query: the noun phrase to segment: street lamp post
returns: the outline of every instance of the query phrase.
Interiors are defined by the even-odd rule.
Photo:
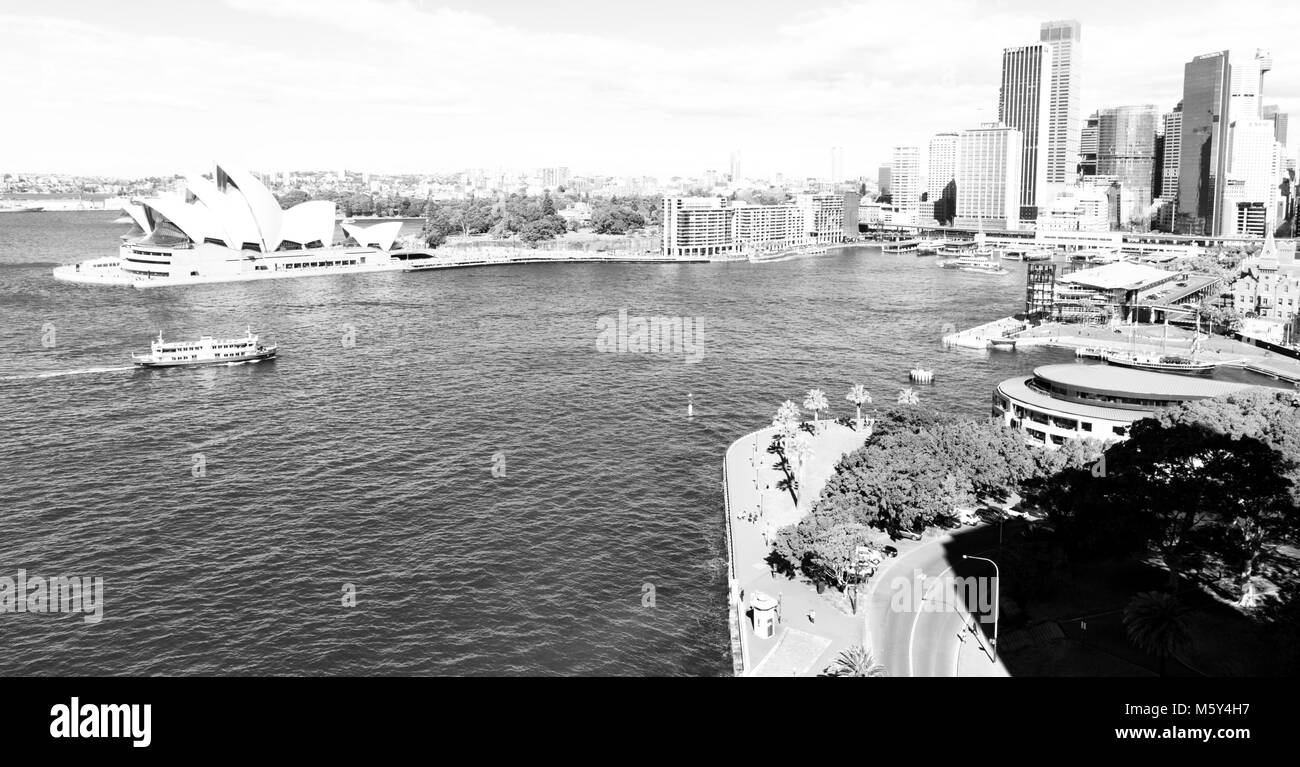
[[[994,617],[994,633],[992,642],[993,648],[992,659],[996,664],[998,651],[998,620],[1000,612],[1000,569],[995,561],[987,558],[963,554],[963,559],[981,560],[992,564],[995,570]]]

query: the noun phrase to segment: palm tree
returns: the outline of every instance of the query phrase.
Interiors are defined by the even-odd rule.
[[[862,431],[863,427],[862,411],[861,409],[863,404],[869,404],[873,402],[872,397],[862,384],[855,384],[851,388],[846,396],[847,400],[855,404],[856,408],[856,427],[858,431]]]
[[[876,661],[873,654],[865,649],[860,645],[855,645],[840,653],[835,663],[828,671],[829,675],[839,677],[887,677],[888,673],[884,667]]]
[[[1137,593],[1125,608],[1123,620],[1129,640],[1140,650],[1156,655],[1159,660],[1159,676],[1164,677],[1167,658],[1190,645],[1190,635],[1186,621],[1187,609],[1180,604],[1176,596],[1158,591]]]
[[[800,419],[800,411],[797,405],[791,400],[785,400],[778,409],[772,424],[777,430],[783,441],[783,445],[787,445],[789,441],[797,431]]]
[[[900,405],[919,405],[919,395],[913,388],[908,387],[899,391],[897,402]]]
[[[811,389],[808,392],[803,403],[804,409],[814,411],[814,432],[819,425],[818,416],[819,412],[828,408],[828,403],[824,392],[819,389]]]
[[[792,453],[795,458],[797,463],[798,479],[800,494],[803,495],[804,478],[806,465],[811,458],[814,452],[811,440],[806,433],[800,432],[794,440],[792,448]]]

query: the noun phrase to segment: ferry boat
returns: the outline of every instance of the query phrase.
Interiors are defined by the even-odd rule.
[[[998,263],[989,256],[974,255],[968,255],[940,262],[939,266],[943,268],[997,275],[1005,275],[1010,273]]]
[[[917,256],[930,256],[939,254],[947,245],[946,240],[925,240],[917,244]]]
[[[920,245],[920,241],[916,239],[897,239],[886,241],[882,246],[882,252],[899,254],[916,251]]]
[[[257,335],[250,332],[244,338],[216,339],[210,336],[203,336],[196,341],[188,342],[183,341],[165,342],[160,331],[158,338],[152,342],[150,353],[141,355],[132,354],[132,360],[135,365],[145,367],[193,366],[200,365],[254,363],[275,358],[278,346],[259,343]]]
[[[1051,260],[1052,254],[1049,250],[1036,247],[1018,246],[1012,246],[1006,248],[1000,257],[1005,260],[1009,260],[1031,262]]]

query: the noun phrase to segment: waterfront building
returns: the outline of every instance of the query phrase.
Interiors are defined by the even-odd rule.
[[[959,137],[958,133],[940,133],[933,136],[929,144],[928,183],[927,187],[928,209],[922,212],[942,224],[951,224],[955,217],[956,199],[956,177]]]
[[[264,184],[248,171],[225,164],[217,165],[212,178],[194,175],[185,179],[183,194],[133,200],[123,208],[136,225],[120,245],[118,255],[55,268],[54,276],[61,280],[99,284],[157,286],[409,268],[410,258],[390,255],[400,225],[348,226],[344,242],[335,245],[335,203],[327,201],[307,201],[284,210]]]
[[[761,205],[746,203],[736,203],[732,206],[734,210],[734,238],[739,250],[746,253],[763,254],[790,250],[809,243],[810,239],[807,229],[805,211],[794,203],[784,203],[772,205]]]
[[[1074,270],[1067,266],[1056,271],[1050,295],[1030,296],[1025,309],[1059,321],[1105,323],[1124,321],[1151,314],[1151,307],[1166,308],[1197,303],[1203,298],[1213,296],[1220,280],[1213,276],[1170,271],[1151,266],[1121,261],[1094,267]],[[1044,268],[1058,269],[1056,264],[1040,264]]]
[[[1052,49],[1048,124],[1047,129],[1047,165],[1045,181],[1049,186],[1048,193],[1072,182],[1076,174],[1075,162],[1081,150],[1080,97],[1080,52],[1081,26],[1077,20],[1045,21],[1040,28],[1040,40]]]
[[[1023,149],[1023,137],[1018,129],[999,123],[985,123],[979,127],[962,131],[959,138],[956,186],[957,190],[956,226],[1018,229],[1020,213]]]
[[[1300,314],[1300,266],[1295,259],[1296,241],[1287,242],[1284,247],[1279,247],[1270,232],[1266,237],[1264,247],[1259,257],[1250,261],[1247,270],[1233,283],[1231,293],[1233,307],[1239,316],[1246,317],[1250,316],[1287,322],[1292,321]]]
[[[1157,128],[1158,110],[1153,104],[1110,108],[1101,111],[1099,115],[1097,175],[1113,177],[1127,193],[1125,203],[1116,217],[1122,227],[1135,225],[1146,229],[1153,197],[1152,185],[1155,177],[1155,137]]]
[[[1095,112],[1084,121],[1081,134],[1078,168],[1078,176],[1083,177],[1089,177],[1097,174],[1097,170],[1099,139],[1099,128],[1100,118],[1099,113]]]
[[[734,202],[722,197],[665,197],[663,201],[662,254],[668,258],[722,258],[769,254],[806,246],[841,243],[857,235],[860,197],[855,193],[800,194],[791,202],[769,205]]]
[[[821,194],[800,194],[795,196],[795,205],[802,211],[804,228],[812,242],[824,244],[844,242],[845,235],[846,208],[850,205],[856,209],[858,202],[858,196],[854,194],[819,193]]]
[[[924,189],[921,176],[921,156],[919,147],[901,146],[894,147],[891,168],[892,201],[903,221],[910,224],[918,223],[920,216],[921,196]]]
[[[662,252],[665,257],[723,257],[735,254],[738,249],[735,233],[734,210],[726,199],[719,197],[664,197],[663,202],[662,231],[663,245]]]
[[[1187,402],[1249,390],[1250,385],[1101,365],[1061,364],[1037,367],[1029,377],[1019,376],[1007,379],[996,386],[993,396],[992,417],[1023,434],[1029,443],[1055,450],[1069,439],[1096,439],[1108,442],[1128,439],[1133,422],[1153,416],[1161,410]]]
[[[1021,133],[1021,150],[1019,196],[1020,210],[1015,219],[1035,219],[1038,207],[1045,207],[1048,198],[1040,198],[1046,192],[1048,157],[1048,134],[1051,111],[1052,46],[1042,43],[1003,49],[1001,84],[999,95],[999,121]]]

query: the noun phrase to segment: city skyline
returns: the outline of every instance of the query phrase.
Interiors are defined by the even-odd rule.
[[[24,117],[5,124],[0,172],[144,175],[179,172],[224,156],[251,167],[290,170],[345,167],[383,173],[435,173],[478,167],[568,166],[575,173],[670,176],[727,171],[730,154],[742,152],[749,176],[823,176],[830,147],[841,147],[845,175],[870,178],[897,145],[924,146],[934,133],[964,130],[996,118],[1001,51],[1036,41],[1042,21],[1072,17],[1080,21],[1081,116],[1106,107],[1153,103],[1166,113],[1182,98],[1182,64],[1197,55],[1221,49],[1272,49],[1275,62],[1265,99],[1285,113],[1300,110],[1300,56],[1287,46],[1286,31],[1300,14],[1283,3],[1241,4],[1201,3],[1204,12],[1171,16],[1105,2],[1083,15],[1065,5],[1004,2],[987,8],[944,3],[922,9],[816,3],[797,12],[767,13],[773,2],[709,8],[685,33],[668,35],[667,19],[626,11],[578,13],[573,3],[504,13],[500,3],[229,1],[184,9],[150,2],[110,9],[76,1],[0,12],[0,20],[15,33],[1,57],[6,70],[25,73],[11,83]],[[925,29],[923,36],[897,40],[874,32],[889,23]]]

